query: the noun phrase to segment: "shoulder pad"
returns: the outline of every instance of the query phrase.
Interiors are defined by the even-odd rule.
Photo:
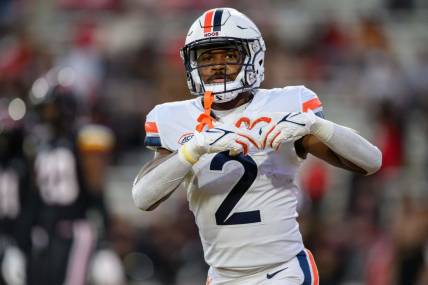
[[[115,142],[115,138],[113,132],[108,127],[94,124],[90,124],[83,127],[79,130],[77,140],[78,138],[78,146],[80,150],[91,152],[106,152],[110,151],[113,147]]]

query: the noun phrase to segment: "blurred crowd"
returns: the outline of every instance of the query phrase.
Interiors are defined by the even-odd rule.
[[[153,155],[143,147],[145,116],[156,104],[189,98],[179,51],[189,26],[204,10],[218,6],[232,6],[249,15],[261,29],[267,48],[265,88],[304,84],[316,92],[323,103],[326,117],[364,133],[383,152],[383,167],[377,174],[367,177],[332,168],[309,157],[299,177],[302,190],[299,208],[301,227],[306,245],[314,254],[320,272],[320,284],[415,285],[428,284],[428,78],[428,5],[421,1],[333,1],[298,0],[272,1],[122,0],[1,0],[0,5],[0,265],[0,284],[123,284],[182,285],[205,284],[207,266],[204,262],[198,234],[184,193],[177,193],[152,213],[141,212],[132,205],[130,192],[133,178],[141,166]]]

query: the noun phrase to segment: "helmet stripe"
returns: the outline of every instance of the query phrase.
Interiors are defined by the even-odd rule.
[[[213,31],[221,31],[221,23],[223,11],[223,9],[217,9],[215,12],[214,16]]]
[[[212,22],[214,11],[215,10],[211,10],[207,12],[204,18],[204,33],[211,32],[212,28]]]

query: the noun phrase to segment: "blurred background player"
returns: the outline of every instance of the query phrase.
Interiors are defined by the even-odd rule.
[[[26,111],[25,103],[21,98],[17,97],[12,86],[7,86],[0,84],[0,91],[3,95],[0,99],[0,284],[26,284],[26,268],[27,258],[30,254],[31,242],[30,238],[31,228],[31,218],[29,217],[31,204],[32,193],[30,165],[24,153],[23,145],[24,137],[24,118]]]
[[[35,104],[35,112],[39,123],[32,126],[29,140],[34,161],[35,185],[38,193],[36,205],[33,213],[34,217],[32,236],[33,246],[29,268],[28,283],[33,284],[85,284],[87,278],[90,259],[97,246],[98,239],[105,238],[108,224],[108,216],[105,209],[103,192],[106,167],[114,142],[113,136],[110,130],[101,126],[82,123],[77,99],[72,90],[59,84],[52,84],[43,96],[32,98]]]

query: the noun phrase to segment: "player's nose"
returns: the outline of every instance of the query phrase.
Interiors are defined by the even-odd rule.
[[[214,63],[216,64],[212,66],[211,69],[214,73],[224,73],[226,69],[226,65],[225,67],[224,63]]]
[[[225,60],[225,55],[223,54],[216,54],[214,55],[213,56],[213,64],[217,67],[225,68],[224,67],[226,61]]]

